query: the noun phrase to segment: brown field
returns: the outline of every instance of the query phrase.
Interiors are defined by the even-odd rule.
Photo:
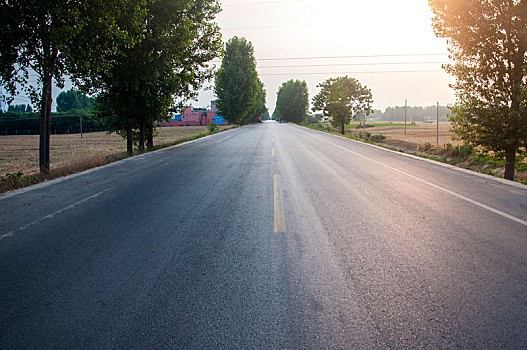
[[[80,160],[84,162],[98,164],[108,155],[126,153],[126,142],[119,135],[113,134],[109,135],[104,132],[95,133],[85,133],[81,139],[80,134],[60,135],[51,135],[51,153],[50,157],[52,169],[77,164]],[[39,169],[39,136],[33,135],[20,135],[18,136],[0,136],[0,176],[11,173],[16,173],[20,171],[25,175],[37,173]],[[207,131],[207,127],[177,127],[159,128],[159,134],[154,140],[154,145],[161,145],[193,136]]]
[[[404,136],[404,126],[385,126],[370,128],[366,128],[372,135],[377,134],[383,134],[386,138],[383,143],[394,146],[403,147],[408,149],[415,150],[421,145],[428,143],[436,145],[436,123],[416,123],[416,126],[407,126],[407,132]],[[454,135],[450,130],[450,123],[446,122],[440,123],[439,124],[439,146],[444,147],[445,144],[449,143],[455,146],[460,144],[463,142],[451,140]],[[367,123],[373,125],[376,123]]]

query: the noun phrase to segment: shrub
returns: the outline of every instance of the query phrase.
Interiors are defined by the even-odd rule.
[[[380,134],[375,134],[377,135],[372,135],[370,139],[370,141],[375,142],[381,142],[386,138],[385,136]]]
[[[421,151],[425,152],[430,150],[434,148],[434,146],[429,142],[425,143],[425,144],[420,146],[419,149]]]
[[[473,147],[465,145],[457,145],[453,150],[452,154],[454,157],[458,157],[464,159],[468,158],[470,156],[475,154],[475,150]]]
[[[207,127],[210,133],[214,133],[214,132],[218,131],[218,127],[212,122],[208,124]]]
[[[367,132],[368,131],[361,130],[359,133],[359,138],[363,140],[369,140],[371,136],[371,133]]]

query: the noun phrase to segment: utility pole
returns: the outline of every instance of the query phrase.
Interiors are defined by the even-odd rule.
[[[437,102],[437,106],[436,121],[436,144],[439,145],[439,102]]]
[[[407,101],[405,98],[405,107],[404,114],[405,118],[404,129],[404,135],[408,134],[407,133],[406,127],[407,119]]]
[[[82,116],[79,117],[80,121],[80,134],[82,140],[83,137],[83,133],[82,120]]]

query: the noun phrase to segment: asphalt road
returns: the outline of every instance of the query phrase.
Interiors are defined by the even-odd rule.
[[[300,127],[272,122],[237,129],[172,148],[133,158],[75,176],[0,197],[0,349],[463,349],[527,349],[527,186],[515,186]]]

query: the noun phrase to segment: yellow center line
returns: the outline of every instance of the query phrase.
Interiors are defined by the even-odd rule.
[[[282,201],[280,193],[280,175],[274,175],[274,233],[281,232],[286,232],[285,216],[283,208]]]
[[[272,156],[275,157],[275,150],[276,149],[272,148]]]

